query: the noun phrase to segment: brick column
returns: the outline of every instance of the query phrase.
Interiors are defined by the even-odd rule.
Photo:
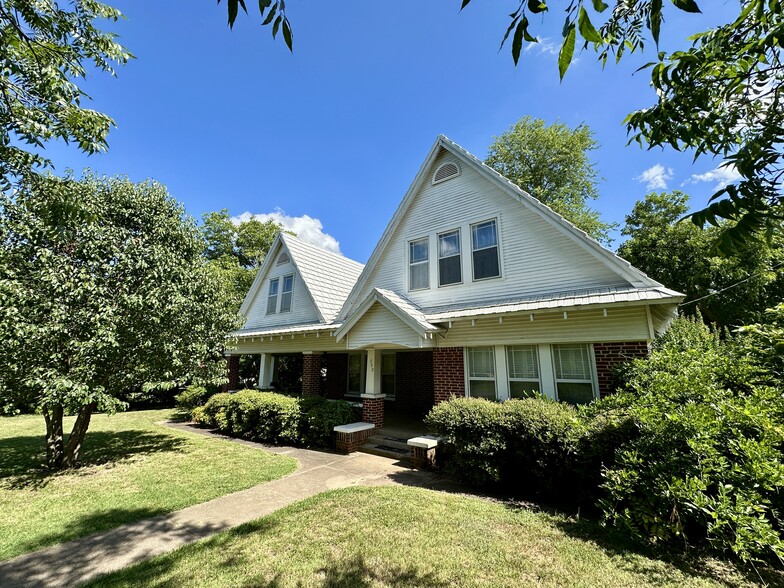
[[[373,423],[378,428],[383,427],[384,421],[384,405],[385,395],[381,394],[375,395],[367,395],[363,394],[361,397],[363,402],[362,413],[363,422]]]
[[[648,341],[628,341],[624,342],[596,343],[593,345],[599,386],[599,391],[601,398],[617,390],[618,383],[615,378],[613,372],[614,367],[627,362],[633,359],[644,358],[649,354]]]
[[[462,347],[445,347],[433,349],[433,376],[434,404],[438,404],[452,397],[465,397],[465,389],[464,358]]]
[[[302,392],[304,396],[319,396],[321,379],[321,355],[310,352],[303,352]]]
[[[222,386],[222,391],[224,392],[237,389],[239,384],[239,355],[231,355],[226,357],[227,363],[227,372],[228,382]]]

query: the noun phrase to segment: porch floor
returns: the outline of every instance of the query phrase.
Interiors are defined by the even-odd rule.
[[[407,439],[427,434],[427,428],[421,417],[395,409],[388,404],[385,406],[384,425],[380,430],[378,434],[386,436]]]

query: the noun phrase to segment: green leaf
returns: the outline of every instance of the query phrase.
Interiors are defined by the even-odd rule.
[[[595,10],[600,13],[607,9],[608,5],[601,0],[593,0],[593,5]]]
[[[259,7],[260,15],[263,19],[264,13],[269,6],[271,5],[272,1],[273,0],[259,0]]]
[[[662,20],[662,0],[651,0],[650,17],[650,28],[654,41],[658,48],[660,33],[660,27]]]
[[[528,23],[526,18],[523,18],[518,24],[513,38],[512,49],[512,56],[515,64],[517,66],[522,46],[523,36]]]
[[[293,45],[292,32],[287,18],[283,20],[282,33],[283,31],[284,40],[289,49],[289,50],[293,52]]]
[[[558,63],[560,78],[562,80],[572,60],[575,46],[576,30],[574,23],[569,26],[559,53]]]
[[[548,8],[544,0],[528,0],[528,8],[531,12],[535,14],[547,11]]]
[[[702,13],[698,6],[695,0],[672,0],[673,4],[678,8],[684,11],[692,13]]]
[[[239,4],[238,0],[228,0],[228,23],[231,29],[232,28],[237,16],[238,12]]]
[[[460,10],[462,11],[470,2],[472,0],[463,0],[461,6]]]
[[[282,16],[278,15],[273,25],[272,33],[273,39],[275,39],[280,25],[282,20]]]
[[[270,24],[275,16],[278,6],[276,3],[272,8],[268,14],[266,18],[262,23],[262,27]]]
[[[602,43],[603,39],[602,38],[592,24],[585,8],[581,5],[578,17],[578,24],[581,36],[587,41],[595,43]]]

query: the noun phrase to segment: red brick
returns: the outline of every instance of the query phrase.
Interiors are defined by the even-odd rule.
[[[618,387],[613,374],[614,367],[634,359],[647,357],[649,350],[647,341],[627,341],[624,342],[594,343],[594,350],[600,396],[605,396],[615,391]]]

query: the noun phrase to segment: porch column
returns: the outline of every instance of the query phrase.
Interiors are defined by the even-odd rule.
[[[385,396],[382,392],[381,387],[381,351],[377,349],[369,349],[367,355],[366,378],[365,393],[361,395],[363,402],[363,421],[375,424],[378,428],[383,427],[384,419],[384,402]]]
[[[321,378],[321,355],[307,350],[303,355],[302,391],[304,396],[315,396],[319,395]]]
[[[222,386],[222,391],[226,392],[232,390],[237,390],[239,383],[239,355],[226,355],[227,365],[227,372],[228,382]]]
[[[274,364],[274,356],[263,352],[260,356],[260,367],[258,383],[259,388],[265,389],[270,388],[272,379]]]

